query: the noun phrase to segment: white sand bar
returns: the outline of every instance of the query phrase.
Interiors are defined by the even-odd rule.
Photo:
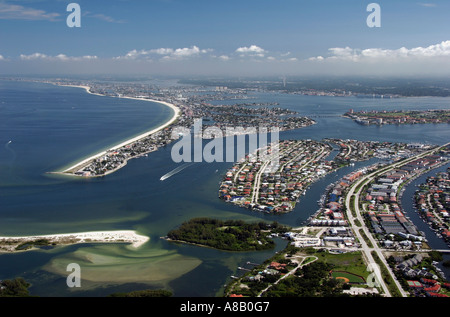
[[[15,251],[17,246],[26,242],[30,242],[42,239],[48,240],[49,243],[59,245],[81,243],[131,243],[133,247],[137,248],[141,246],[149,240],[149,237],[137,234],[135,231],[129,230],[123,231],[106,231],[90,232],[72,233],[62,234],[42,235],[34,236],[12,237],[0,237],[0,251],[12,252]]]

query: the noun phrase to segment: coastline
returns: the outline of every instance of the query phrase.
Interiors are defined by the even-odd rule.
[[[61,171],[53,172],[48,173],[55,174],[60,174],[74,176],[79,176],[74,174],[75,171],[80,169],[84,167],[94,160],[106,154],[110,151],[116,150],[132,143],[136,142],[153,134],[171,125],[180,117],[181,111],[177,106],[168,102],[164,101],[143,98],[131,97],[119,97],[121,98],[142,101],[147,101],[162,104],[170,108],[174,111],[174,115],[166,122],[155,128],[130,139],[129,139],[106,150],[93,155],[79,162],[72,166]],[[59,86],[64,87],[81,88],[90,94],[104,97],[106,95],[90,92],[91,86],[75,85],[62,85],[56,84]],[[132,158],[129,158],[121,165],[117,168],[102,175],[98,175],[94,177],[101,177],[112,173],[125,166],[128,160]],[[147,152],[133,158],[134,158],[139,157],[149,152]]]
[[[0,237],[0,253],[5,252],[9,253],[18,252],[21,250],[16,250],[17,246],[29,242],[31,246],[36,240],[47,240],[48,244],[53,245],[66,245],[82,243],[131,243],[132,247],[137,248],[141,246],[149,240],[149,237],[137,234],[136,231],[128,230],[121,231],[102,231],[90,232],[70,233],[62,234],[40,235],[33,236],[11,237]],[[32,250],[30,248],[22,251]]]

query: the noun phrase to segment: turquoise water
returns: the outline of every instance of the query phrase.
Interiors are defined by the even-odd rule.
[[[238,266],[244,266],[247,261],[260,263],[285,246],[286,241],[278,241],[276,250],[260,252],[233,253],[170,243],[159,238],[169,231],[192,217],[205,217],[276,221],[294,226],[301,225],[317,208],[317,202],[325,187],[353,169],[368,163],[361,163],[329,175],[314,185],[292,213],[284,216],[274,216],[255,213],[224,203],[217,198],[218,185],[223,174],[233,163],[195,163],[161,183],[160,177],[181,165],[171,161],[171,145],[145,157],[129,161],[126,167],[104,178],[94,179],[82,179],[50,175],[45,172],[58,170],[131,137],[151,129],[172,116],[170,108],[155,103],[89,95],[79,88],[58,87],[45,84],[8,82],[2,81],[0,87],[0,235],[25,235],[107,230],[135,230],[150,237],[150,241],[136,251],[125,245],[104,245],[86,244],[0,256],[0,280],[21,275],[32,283],[31,293],[40,296],[103,296],[113,292],[147,288],[168,288],[177,296],[216,296],[232,275],[239,275]],[[318,139],[332,137],[399,142],[423,142],[443,144],[449,141],[450,124],[432,125],[365,127],[338,116],[352,108],[356,111],[364,109],[436,109],[449,108],[449,98],[368,99],[321,97],[256,93],[257,101],[265,102],[278,101],[280,106],[294,109],[305,115],[319,115],[316,125],[298,130],[281,133],[281,138]],[[66,285],[66,265],[73,262],[79,263],[82,268],[82,289],[69,289]]]

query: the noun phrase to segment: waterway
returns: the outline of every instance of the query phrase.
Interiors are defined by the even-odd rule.
[[[437,237],[436,233],[432,230],[431,230],[429,225],[424,221],[422,219],[416,210],[414,200],[415,191],[418,189],[418,186],[426,182],[426,179],[430,176],[435,176],[437,173],[446,171],[450,164],[450,163],[445,165],[427,172],[415,179],[406,187],[401,200],[402,207],[406,215],[407,215],[420,231],[424,233],[428,243],[431,247],[435,249],[448,250],[449,248],[447,244],[441,238]],[[450,267],[443,267],[442,262],[439,266],[444,273],[448,280],[450,276]],[[444,254],[444,260],[450,260],[450,254]]]
[[[34,83],[1,82],[0,87],[0,222],[0,236],[112,230],[135,230],[150,237],[150,241],[136,251],[126,245],[85,244],[12,254],[0,255],[0,280],[21,276],[32,282],[31,293],[38,296],[105,296],[113,292],[150,288],[163,288],[171,290],[175,296],[220,296],[224,284],[247,262],[260,263],[285,246],[287,241],[277,239],[276,250],[257,252],[236,253],[171,243],[159,238],[183,222],[195,217],[275,221],[292,226],[299,226],[318,209],[317,203],[326,186],[352,171],[372,162],[361,162],[325,176],[313,185],[292,213],[282,216],[257,213],[225,203],[218,198],[218,185],[223,175],[234,163],[193,163],[161,182],[161,177],[182,166],[171,159],[172,145],[141,158],[129,161],[126,167],[104,178],[86,179],[50,175],[45,172],[68,166],[92,154],[150,129],[171,116],[171,110],[161,105],[147,102],[89,95],[81,89]],[[443,144],[449,141],[450,125],[361,126],[340,115],[351,108],[356,111],[366,109],[449,109],[449,99],[441,98],[361,99],[290,95],[274,93],[254,93],[254,102],[279,102],[281,107],[291,108],[304,115],[316,115],[317,124],[303,129],[281,132],[280,139],[313,139],[334,138]],[[67,264],[76,262],[82,267],[82,288],[72,290],[66,286]]]

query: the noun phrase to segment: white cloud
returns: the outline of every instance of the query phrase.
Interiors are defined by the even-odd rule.
[[[83,16],[88,18],[92,18],[100,20],[105,22],[112,23],[125,23],[125,21],[123,20],[118,20],[114,18],[101,13],[94,13],[87,11],[85,12],[83,12]]]
[[[50,13],[43,10],[35,9],[26,7],[19,5],[8,4],[4,3],[0,3],[0,19],[11,20],[41,20],[56,21],[59,16],[60,18],[60,13]]]
[[[33,53],[35,54],[27,55],[21,54],[20,57],[21,60],[31,60],[42,59],[46,59],[48,56],[44,54],[38,53]]]
[[[190,48],[180,48],[175,50],[171,55],[174,57],[178,58],[194,56],[207,53],[213,50],[208,49],[205,49],[201,50],[196,46],[194,46]]]
[[[242,58],[248,58],[252,61],[259,62],[263,61],[263,57],[267,62],[275,63],[273,62],[295,62],[299,60],[294,57],[288,57],[291,56],[291,52],[270,52],[256,45],[252,45],[247,47],[240,47],[235,50],[235,54],[238,54]]]
[[[328,57],[318,56],[309,58],[308,61],[315,61],[334,60],[359,62],[370,61],[406,61],[416,59],[423,59],[439,57],[450,57],[450,41],[444,41],[438,44],[432,45],[425,47],[417,47],[409,49],[404,47],[397,49],[392,49],[370,48],[361,50],[348,47],[342,48],[329,48],[330,56]]]
[[[318,57],[314,57],[308,58],[308,61],[323,61],[324,59],[324,57],[322,56],[316,56]]]
[[[168,55],[173,54],[174,50],[170,48],[160,48],[156,49],[153,49],[147,52],[152,53],[153,53],[161,55]]]
[[[240,53],[242,57],[247,55],[249,56],[264,57],[266,53],[266,51],[262,48],[260,47],[255,45],[252,45],[248,47],[238,47],[240,48],[236,49],[236,53]]]
[[[197,46],[193,46],[189,48],[179,48],[175,49],[169,48],[160,48],[148,50],[133,50],[129,52],[124,56],[119,56],[114,59],[132,59],[130,60],[143,59],[150,60],[152,55],[157,55],[162,56],[160,60],[179,60],[183,59],[197,56],[208,53],[214,51],[211,49],[201,49]]]
[[[26,61],[38,60],[55,61],[75,61],[92,60],[96,60],[98,56],[93,56],[89,55],[78,57],[74,57],[68,56],[64,54],[59,54],[55,56],[51,56],[37,52],[29,55],[20,54],[20,59]]]
[[[125,56],[121,56],[114,58],[117,59],[130,59],[132,60],[140,58],[143,56],[146,56],[150,54],[150,52],[149,51],[141,50],[139,51],[135,49],[131,51],[129,51]]]

